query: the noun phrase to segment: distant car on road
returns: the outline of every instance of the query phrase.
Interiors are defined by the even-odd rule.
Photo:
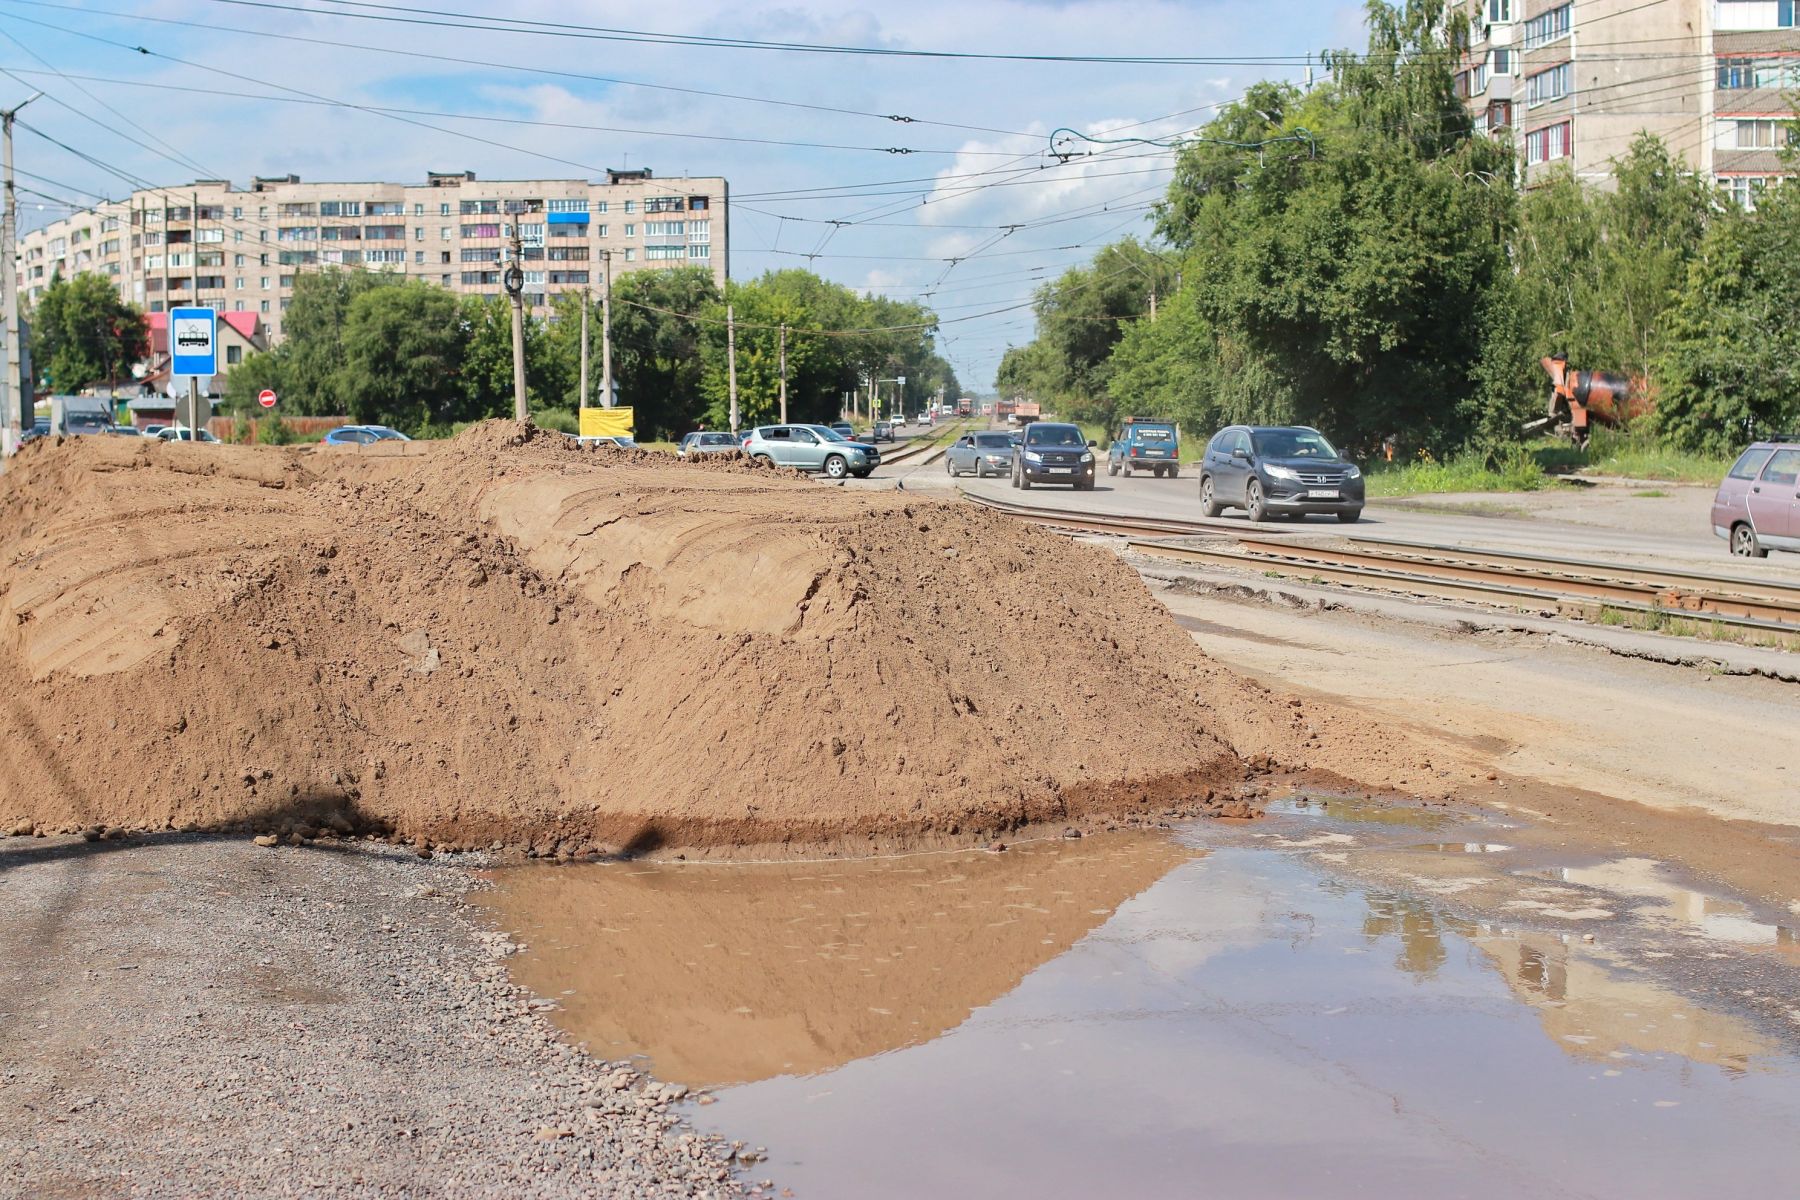
[[[1180,463],[1179,438],[1177,427],[1173,423],[1127,418],[1118,436],[1111,442],[1108,453],[1108,474],[1116,476],[1122,471],[1128,478],[1136,471],[1149,471],[1157,478],[1178,476]]]
[[[1011,470],[1014,440],[1005,432],[978,432],[962,436],[947,449],[945,457],[947,473],[952,477],[962,474],[974,473],[980,479],[990,475],[1005,475]]]
[[[1028,490],[1035,483],[1069,483],[1078,490],[1092,490],[1095,485],[1095,459],[1092,442],[1084,439],[1081,429],[1073,424],[1038,421],[1027,427],[1020,442],[1013,449],[1011,460],[1012,487]]]
[[[1252,521],[1261,522],[1277,514],[1297,518],[1315,513],[1335,515],[1341,523],[1358,521],[1365,501],[1365,483],[1358,467],[1340,455],[1322,434],[1309,427],[1232,426],[1218,432],[1209,444],[1201,465],[1200,498],[1204,515],[1215,518],[1227,507],[1243,508]]]
[[[828,427],[845,439],[856,440],[856,434],[853,426],[848,422],[832,422]]]
[[[820,471],[830,478],[839,479],[852,475],[860,478],[867,477],[880,462],[880,452],[874,445],[850,440],[838,433],[835,428],[821,425],[772,425],[753,428],[745,439],[744,450],[751,457],[806,471]]]
[[[345,425],[330,430],[323,439],[323,445],[367,445],[382,441],[411,441],[409,437],[392,428],[380,425]]]
[[[168,442],[179,441],[187,442],[218,443],[219,439],[207,430],[203,429],[197,431],[181,426],[169,426],[161,430],[157,435],[160,440]]]
[[[1711,511],[1711,523],[1715,534],[1725,539],[1733,556],[1764,558],[1771,548],[1800,553],[1800,434],[1761,439],[1743,452],[1728,472],[1718,490]]]
[[[888,441],[895,441],[895,425],[890,421],[882,420],[873,423],[869,440],[873,442]]]
[[[149,438],[158,437],[164,428],[169,427],[165,424],[161,423],[151,423],[142,427],[141,432],[142,436]]]
[[[677,456],[684,458],[715,454],[737,452],[740,448],[740,439],[726,431],[696,431],[685,434],[677,449]]]

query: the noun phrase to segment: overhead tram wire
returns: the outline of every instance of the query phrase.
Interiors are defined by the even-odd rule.
[[[895,124],[917,125],[1022,138],[1036,138],[1034,133],[892,113],[883,113],[837,106],[736,93],[565,70],[544,66],[530,66],[385,46],[379,46],[280,32],[81,7],[44,0],[3,0],[7,3],[74,13],[84,17],[103,16],[216,33],[228,33],[342,50],[391,55],[461,66],[667,92],[869,119]],[[73,32],[44,22],[31,22],[63,32]],[[312,16],[327,15],[308,9]],[[15,19],[32,21],[16,14]]]

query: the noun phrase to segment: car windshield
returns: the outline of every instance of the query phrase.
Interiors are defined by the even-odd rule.
[[[1298,429],[1276,429],[1254,432],[1253,437],[1254,448],[1258,456],[1277,459],[1298,458],[1337,459],[1338,455],[1328,441],[1315,431]]]
[[[1035,446],[1068,447],[1080,446],[1084,444],[1081,432],[1077,427],[1068,425],[1034,425],[1028,434],[1026,440],[1028,444]]]
[[[833,428],[825,426],[804,426],[820,435],[822,439],[834,442],[844,442],[849,440]]]
[[[983,448],[1010,448],[1012,440],[1007,434],[980,434],[975,437],[975,446]]]
[[[1140,426],[1133,429],[1133,435],[1136,440],[1143,442],[1157,441],[1157,442],[1174,440],[1174,432],[1172,428],[1155,426],[1147,427]]]
[[[368,431],[380,440],[408,440],[404,435],[393,429],[385,427],[369,427]]]
[[[735,444],[733,437],[727,433],[702,433],[697,437],[696,444],[710,446],[730,446]]]

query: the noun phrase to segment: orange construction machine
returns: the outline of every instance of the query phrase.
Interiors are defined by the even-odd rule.
[[[1582,449],[1588,444],[1591,422],[1597,420],[1610,425],[1621,425],[1649,408],[1643,389],[1625,376],[1616,373],[1574,370],[1569,367],[1566,354],[1559,353],[1540,360],[1552,383],[1546,415],[1527,424],[1524,431],[1529,433],[1549,428]]]

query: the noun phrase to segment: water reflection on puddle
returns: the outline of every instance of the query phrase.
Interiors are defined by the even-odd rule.
[[[1183,833],[1186,846],[1142,838],[1053,843],[1006,854],[785,868],[598,867],[501,873],[500,916],[532,944],[514,970],[545,995],[574,988],[559,1019],[602,1054],[644,1051],[667,1079],[759,1081],[722,1089],[696,1120],[773,1152],[758,1170],[804,1197],[944,1197],[1633,1196],[1790,1195],[1800,1174],[1800,1058],[1763,1028],[1695,1005],[1616,951],[1564,933],[1525,931],[1451,915],[1431,896],[1386,891],[1328,873],[1322,863],[1358,813],[1323,822],[1280,818],[1230,831],[1217,822]],[[1391,831],[1418,855],[1416,827]],[[1663,892],[1639,891],[1646,905],[1674,904]]]

